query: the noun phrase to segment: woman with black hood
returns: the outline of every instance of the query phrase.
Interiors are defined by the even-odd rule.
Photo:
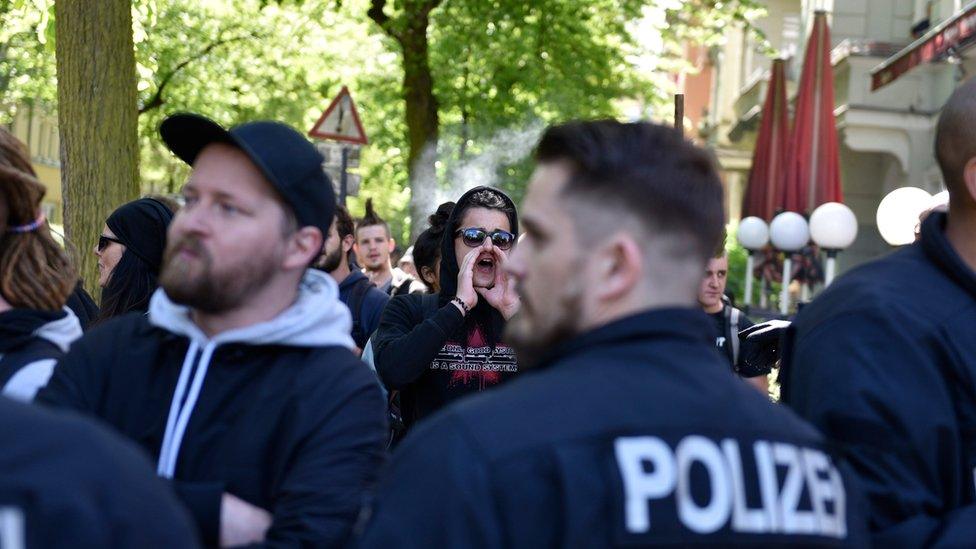
[[[478,187],[462,195],[450,216],[441,243],[440,292],[436,294],[396,296],[388,303],[373,339],[376,368],[386,386],[392,390],[399,390],[404,423],[408,427],[460,397],[492,387],[509,379],[519,372],[514,351],[501,341],[505,324],[520,306],[513,283],[504,272],[503,265],[517,239],[518,225],[516,209],[510,198],[500,191],[489,187]]]
[[[99,285],[103,288],[99,322],[133,311],[146,312],[152,295],[158,285],[157,279],[162,265],[168,227],[174,216],[175,206],[171,201],[162,198],[150,197],[127,203],[115,210],[108,218],[99,237],[94,253],[98,259]]]
[[[5,129],[0,128],[0,391],[5,396],[26,401],[32,400],[38,389],[46,384],[56,363],[74,340],[83,335],[78,319],[65,305],[76,284],[77,274],[68,256],[51,235],[46,219],[40,207],[46,188],[37,180],[24,145]]]

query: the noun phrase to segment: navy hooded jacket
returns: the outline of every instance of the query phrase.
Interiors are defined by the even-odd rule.
[[[348,307],[353,318],[353,328],[352,335],[356,344],[360,349],[364,349],[370,337],[378,327],[381,315],[390,297],[375,287],[361,271],[353,270],[339,285],[340,301]],[[357,290],[363,292],[359,306],[359,311],[353,310]],[[359,324],[359,333],[357,334],[356,325],[357,319]],[[367,285],[366,289],[356,287],[363,284]]]
[[[461,547],[508,548],[658,546],[847,546],[862,543],[865,535],[857,490],[847,482],[816,431],[785,408],[777,407],[730,373],[727,361],[712,347],[711,322],[700,310],[672,309],[647,312],[609,324],[569,341],[534,370],[498,389],[460,401],[419,425],[397,449],[388,477],[381,484],[370,522],[360,540],[360,547]]]
[[[784,398],[799,414],[821,429],[828,438],[845,447],[853,468],[860,478],[871,506],[870,524],[875,545],[904,547],[939,546],[971,546],[976,544],[976,502],[974,484],[976,469],[976,275],[960,258],[943,234],[947,215],[936,212],[922,224],[922,241],[858,268],[835,281],[831,287],[800,313],[790,332],[784,357],[793,354],[784,367]]]
[[[157,461],[157,473],[172,480],[178,495],[191,511],[205,545],[217,544],[222,493],[228,492],[274,515],[264,546],[287,547],[336,547],[344,544],[385,457],[387,408],[373,374],[352,354],[351,323],[348,310],[338,302],[338,287],[329,274],[308,270],[295,303],[273,320],[207,337],[191,320],[188,309],[172,303],[161,288],[153,297],[148,315],[130,314],[102,324],[81,338],[60,362],[48,386],[37,395],[38,402],[80,411],[100,418],[142,446]]]
[[[0,546],[38,548],[59,547],[86,548],[193,548],[198,544],[190,519],[167,485],[155,476],[148,461],[134,445],[121,440],[88,421],[15,402],[0,396]]]

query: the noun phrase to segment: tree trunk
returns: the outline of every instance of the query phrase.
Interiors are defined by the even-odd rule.
[[[67,240],[76,248],[80,271],[89,292],[97,288],[97,260],[91,252],[108,214],[122,204],[139,196],[136,78],[130,0],[56,0],[56,42],[63,207]]]
[[[402,50],[404,75],[402,85],[402,91],[405,103],[408,144],[408,171],[411,194],[410,206],[411,228],[410,238],[413,242],[424,228],[423,221],[435,210],[437,188],[436,167],[439,130],[438,105],[433,89],[433,81],[429,58],[429,42],[427,34],[431,13],[443,0],[404,0],[401,7],[402,13],[394,20],[384,13],[387,0],[371,0],[368,16],[381,27],[386,34],[397,40]]]
[[[403,90],[406,107],[406,119],[409,140],[408,169],[411,191],[410,209],[411,219],[411,241],[415,240],[425,227],[423,222],[436,208],[436,195],[437,187],[436,168],[439,128],[438,105],[433,90],[433,80],[430,69],[427,31],[428,19],[426,15],[415,25],[410,25],[404,37],[403,50],[404,67]]]

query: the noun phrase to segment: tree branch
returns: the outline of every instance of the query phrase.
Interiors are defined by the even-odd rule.
[[[179,72],[185,68],[191,63],[204,57],[210,53],[215,49],[221,46],[251,38],[259,38],[260,36],[256,33],[250,33],[245,35],[241,35],[224,39],[220,39],[210,43],[202,50],[196,54],[178,64],[173,70],[169,72],[161,79],[153,96],[143,105],[139,109],[138,114],[140,115],[160,107],[164,104],[163,93],[166,87]]]
[[[386,0],[371,0],[370,5],[367,11],[367,16],[377,24],[387,35],[396,39],[397,41],[402,43],[402,39],[400,35],[393,26],[393,21],[384,11],[386,4]]]

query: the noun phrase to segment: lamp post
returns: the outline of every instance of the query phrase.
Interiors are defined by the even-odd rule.
[[[826,252],[827,258],[825,273],[825,286],[829,286],[834,278],[836,270],[836,257],[839,252],[851,246],[857,237],[858,227],[856,216],[850,208],[843,204],[835,202],[822,204],[812,213],[809,225],[812,240]]]
[[[924,190],[916,187],[903,187],[894,190],[884,197],[878,208],[876,218],[877,226],[883,239],[891,246],[901,246],[915,242],[915,230],[918,223],[920,214],[930,207],[932,200],[932,196]]]
[[[752,296],[754,261],[754,254],[768,244],[769,240],[769,229],[767,224],[759,217],[751,216],[741,220],[737,230],[737,240],[748,252],[746,269],[744,305],[751,305],[752,300]]]
[[[809,227],[806,220],[799,214],[792,212],[783,212],[774,218],[770,225],[770,235],[772,243],[776,248],[784,253],[784,260],[781,297],[780,302],[780,313],[785,317],[789,311],[789,288],[792,272],[792,263],[790,254],[799,250],[809,242]]]

